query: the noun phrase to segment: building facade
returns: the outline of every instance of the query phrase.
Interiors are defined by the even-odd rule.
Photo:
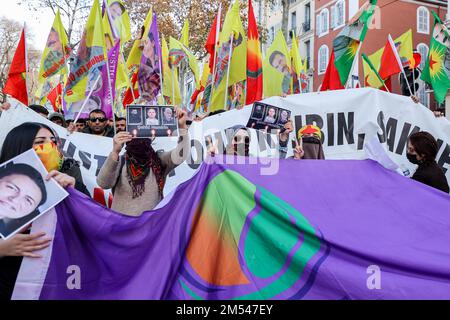
[[[404,0],[379,0],[377,6],[372,23],[360,51],[368,56],[385,46],[389,33],[394,39],[412,28],[413,46],[422,56],[422,61],[419,68],[424,66],[428,52],[433,25],[433,18],[431,11],[436,12],[442,20],[446,21],[447,2],[434,0],[426,1]],[[318,90],[322,82],[329,60],[332,49],[332,42],[342,29],[366,1],[360,0],[316,0],[314,13],[316,20],[314,55],[315,59],[313,87],[314,91]],[[417,94],[422,103],[433,110],[440,107],[435,102],[433,96],[423,82],[418,80],[420,85]],[[356,71],[359,76],[359,83],[364,86],[362,61],[359,61]],[[392,79],[392,92],[401,93],[399,79]]]

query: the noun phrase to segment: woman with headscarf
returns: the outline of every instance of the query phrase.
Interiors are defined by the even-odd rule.
[[[296,160],[306,159],[323,160],[325,159],[322,143],[322,134],[321,129],[314,125],[306,125],[298,131],[297,139],[295,141],[294,155],[292,158]]]
[[[251,138],[248,131],[246,127],[241,125],[236,125],[226,130],[231,133],[231,141],[225,149],[223,153],[227,155],[242,156],[248,157],[249,155],[250,144]],[[208,155],[213,156],[219,153],[218,146],[212,143],[211,139],[208,139],[207,143],[208,145]]]
[[[186,113],[178,108],[177,113],[180,135],[180,137],[177,148],[169,152],[159,154],[152,148],[152,139],[142,138],[133,138],[131,134],[127,132],[120,132],[114,138],[114,144],[113,149],[99,173],[97,180],[98,185],[105,189],[113,189],[113,195],[112,210],[130,216],[138,216],[144,212],[154,209],[163,198],[163,191],[167,175],[188,157],[190,148],[190,142],[187,130],[186,121]],[[126,151],[124,155],[120,157],[120,153],[126,143]]]
[[[447,193],[449,193],[449,186],[445,175],[443,171],[436,162],[435,158],[436,158],[439,148],[436,140],[429,132],[418,132],[411,135],[408,140],[407,159],[412,163],[418,165],[418,167],[412,178],[417,181]]]

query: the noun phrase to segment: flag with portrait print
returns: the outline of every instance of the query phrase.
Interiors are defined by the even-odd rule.
[[[292,73],[291,60],[288,47],[282,31],[279,29],[273,41],[266,54],[263,64],[263,72],[264,94],[265,98],[273,96],[287,95],[291,93],[291,87]]]
[[[42,56],[38,78],[38,81],[41,86],[51,77],[60,74],[67,74],[67,65],[66,63],[70,57],[71,49],[69,45],[68,38],[62,22],[59,8],[56,13],[54,21]]]
[[[86,93],[92,92],[95,93],[102,89],[101,73],[102,69],[106,64],[107,53],[102,20],[101,10],[99,0],[95,0],[92,8],[77,51],[77,55],[71,65],[70,73],[68,77],[64,93],[64,97],[67,103],[73,103],[81,101],[86,98]],[[80,110],[71,110],[72,114]]]
[[[162,73],[161,48],[156,14],[153,13],[151,26],[146,32],[142,40],[142,52],[138,74],[138,85],[140,97],[147,102],[156,102],[157,97],[161,91]]]
[[[247,62],[247,39],[240,16],[240,1],[236,0],[228,12],[224,21],[222,30],[219,37],[220,42],[216,54],[216,67],[215,77],[212,81],[212,98],[210,112],[227,108],[227,104],[224,99],[228,99],[228,88],[239,82],[247,80],[247,72],[246,68]]]

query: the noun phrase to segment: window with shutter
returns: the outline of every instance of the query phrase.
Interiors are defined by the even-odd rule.
[[[426,61],[428,56],[428,47],[426,44],[422,43],[420,43],[417,47],[417,49],[421,56],[421,62],[419,66],[419,67],[422,71],[425,66]]]
[[[321,29],[320,22],[321,22],[320,15],[317,15],[316,18],[316,35],[320,35],[321,31]]]
[[[325,73],[328,63],[328,48],[326,45],[322,45],[319,50],[318,55],[318,73],[319,75]]]
[[[337,7],[333,6],[331,8],[331,21],[330,26],[331,28],[335,28],[336,22],[335,18],[336,14],[336,8]]]
[[[422,6],[417,9],[417,31],[418,33],[429,34],[429,13],[428,9]]]

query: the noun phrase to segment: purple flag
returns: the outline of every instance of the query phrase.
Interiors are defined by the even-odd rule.
[[[156,14],[154,12],[152,23],[148,33],[142,42],[144,46],[138,75],[138,82],[140,97],[150,103],[155,103],[157,97],[161,90],[161,56],[161,48]]]
[[[123,216],[102,207],[76,191],[56,208],[56,214],[46,216],[55,223],[46,223],[48,230],[55,229],[52,247],[45,250],[43,260],[25,258],[16,285],[14,298],[21,299],[331,299],[450,299],[450,232],[450,195],[387,170],[372,160],[360,161],[280,160],[277,176],[260,175],[263,165],[203,164],[196,176],[180,186],[160,207],[137,218]],[[68,270],[79,270],[79,288],[69,288]],[[227,164],[235,158],[226,158]]]
[[[105,64],[102,70],[102,86],[101,90],[92,94],[92,96],[97,97],[101,102],[101,109],[105,112],[107,117],[110,119],[113,117],[114,112],[113,111],[114,107],[116,80],[117,68],[119,59],[120,49],[120,41],[117,41],[113,48],[110,49],[108,53],[108,65]],[[110,93],[110,88],[108,84],[109,79],[111,87],[112,99]],[[108,71],[107,66],[109,66],[109,76]]]

